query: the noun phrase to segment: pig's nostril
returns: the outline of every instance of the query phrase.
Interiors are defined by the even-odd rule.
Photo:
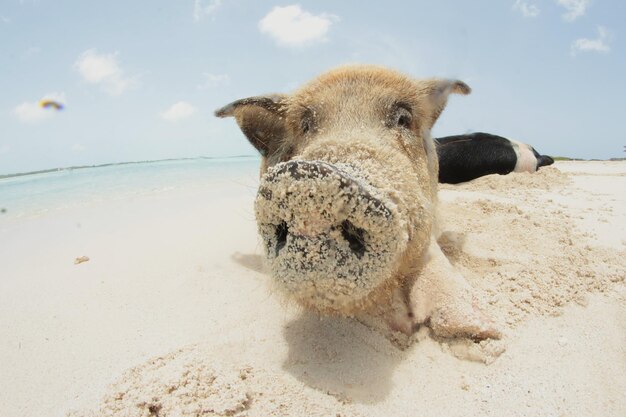
[[[276,228],[276,239],[275,256],[276,254],[277,256],[281,249],[285,246],[288,233],[288,227],[286,223],[282,221]]]
[[[364,234],[366,232],[362,229],[355,226],[350,222],[346,220],[341,225],[341,232],[343,237],[348,243],[350,248],[355,255],[359,258],[361,258],[365,252],[366,246],[365,248]]]

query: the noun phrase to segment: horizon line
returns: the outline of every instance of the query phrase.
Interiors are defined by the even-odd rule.
[[[0,180],[4,179],[30,175],[40,174],[70,170],[75,170],[93,168],[99,168],[111,166],[124,165],[151,163],[173,161],[195,160],[206,159],[231,159],[247,157],[258,157],[258,155],[252,155],[244,154],[246,155],[222,156],[203,156],[191,157],[171,158],[167,158],[151,160],[127,161],[88,165],[83,165],[64,167],[59,167],[39,170],[6,174],[0,174]]]

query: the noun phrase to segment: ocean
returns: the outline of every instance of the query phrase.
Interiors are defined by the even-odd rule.
[[[216,187],[218,184],[247,187],[257,179],[260,161],[259,157],[236,157],[232,158],[200,158],[116,164],[82,168],[66,168],[48,172],[10,176],[0,179],[0,219],[38,215],[57,210],[100,203],[104,201],[121,200],[167,192],[214,188],[223,193],[229,187]]]

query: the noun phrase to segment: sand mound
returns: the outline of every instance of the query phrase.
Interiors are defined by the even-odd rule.
[[[440,185],[440,189],[454,190],[459,188],[476,191],[481,190],[487,190],[506,191],[510,193],[517,193],[522,192],[528,188],[546,190],[557,189],[565,185],[569,182],[567,175],[556,168],[551,166],[542,168],[535,173],[514,173],[507,175],[489,175],[474,180],[468,183],[464,183],[456,185]]]
[[[349,401],[332,392],[320,392],[314,389],[303,387],[301,383],[282,372],[271,372],[260,365],[252,366],[247,363],[240,363],[234,358],[216,358],[214,350],[197,346],[191,346],[151,360],[144,364],[131,369],[121,376],[118,382],[112,385],[110,391],[103,399],[99,409],[95,411],[70,412],[67,417],[163,417],[168,416],[185,417],[208,416],[304,416],[309,415],[322,416],[327,415],[329,407],[335,409],[344,408],[344,412],[335,414],[345,417],[363,415],[350,409]]]
[[[492,316],[505,321],[507,325],[514,325],[529,314],[559,315],[566,304],[573,301],[584,305],[589,292],[605,292],[615,283],[624,281],[626,274],[626,259],[623,252],[612,248],[590,245],[587,233],[577,229],[573,214],[554,206],[554,202],[542,191],[556,188],[567,183],[566,176],[553,169],[539,171],[532,179],[530,174],[511,175],[507,177],[493,176],[451,192],[455,197],[453,202],[441,203],[442,233],[440,243],[449,259],[483,295]],[[483,190],[484,185],[493,185],[508,179],[508,187],[498,186],[492,192],[490,198],[462,191]],[[515,200],[507,202],[514,185]],[[524,196],[518,205],[519,195]]]
[[[97,412],[89,415],[108,416],[191,416],[206,415],[231,416],[248,409],[253,399],[250,376],[251,368],[246,366],[236,367],[231,364],[223,367],[209,356],[196,357],[194,349],[186,348],[162,357],[156,358],[145,364],[127,371],[104,399],[101,409]],[[72,413],[69,415],[88,415]]]
[[[132,369],[124,374],[113,391],[104,398],[103,407],[97,415],[106,416],[125,416],[129,415],[144,416],[172,415],[183,416],[195,416],[210,413],[214,415],[227,416],[246,410],[251,400],[251,395],[242,381],[246,380],[248,368],[235,369],[221,366],[210,360],[189,360],[190,349],[184,349],[163,357],[156,358],[144,365]]]
[[[594,246],[592,236],[580,228],[576,211],[567,207],[562,197],[572,193],[570,178],[552,166],[533,174],[517,174],[485,177],[464,185],[442,187],[441,198],[442,235],[440,243],[449,258],[477,290],[490,315],[500,321],[510,343],[521,336],[515,331],[530,318],[559,316],[567,305],[573,302],[585,305],[589,293],[606,292],[623,284],[626,274],[626,259],[623,248]],[[351,378],[363,381],[362,375],[386,374],[401,363],[409,363],[398,371],[400,381],[411,381],[393,393],[386,408],[392,416],[395,396],[407,415],[419,415],[422,411],[409,399],[421,396],[418,390],[428,390],[420,375],[411,373],[411,367],[421,366],[424,350],[418,358],[409,350],[402,353],[384,340],[368,338],[368,330],[353,323],[345,327],[340,319],[323,333],[310,318],[297,321],[283,335],[292,344],[295,330],[299,338],[311,338],[313,347],[327,338],[338,341],[335,350],[318,348],[308,349],[306,355],[292,358],[292,362],[318,364],[307,369],[313,373],[329,364],[341,366],[335,381],[339,394],[316,387],[316,376],[306,372],[296,374],[264,364],[263,359],[252,360],[250,345],[242,355],[213,347],[192,346],[152,360],[129,371],[113,384],[97,411],[75,413],[71,416],[231,416],[314,415],[324,416],[381,415],[379,410],[367,409],[368,397],[354,399]],[[431,352],[425,362],[440,361],[429,368],[430,374],[424,379],[448,386],[449,378],[461,364],[450,363]],[[483,382],[476,377],[475,384],[484,390],[469,392],[470,397],[461,397],[475,388],[464,379],[460,380],[460,403],[482,398],[483,403],[497,394],[489,391],[494,375],[486,374]],[[516,372],[497,371],[506,401],[533,395],[521,385]],[[413,340],[419,345],[430,344],[427,332],[421,331]],[[371,349],[379,355],[359,357],[359,346]],[[459,345],[443,343],[443,351],[458,354]],[[506,354],[490,367],[505,367],[500,362],[516,360]],[[507,397],[506,390],[513,392],[518,386],[524,389],[517,397]],[[346,355],[356,356],[363,363],[349,364]],[[480,376],[485,370],[474,367],[469,371]],[[558,346],[564,347],[568,342],[563,337]],[[364,384],[377,385],[376,377]],[[556,412],[561,406],[547,404]],[[372,362],[371,357],[379,358],[380,363]]]

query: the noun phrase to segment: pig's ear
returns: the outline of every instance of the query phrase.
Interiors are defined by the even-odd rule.
[[[256,96],[237,100],[215,111],[215,116],[220,117],[234,117],[244,134],[255,148],[259,151],[262,156],[267,156],[275,148],[279,145],[280,141],[284,138],[286,130],[284,116],[286,111],[288,95],[269,95],[267,96]]]
[[[432,127],[437,120],[444,109],[447,103],[448,96],[452,93],[467,95],[471,93],[471,88],[466,84],[460,80],[438,79],[433,79],[425,81],[425,90],[430,109],[430,117],[431,123],[430,127]]]

